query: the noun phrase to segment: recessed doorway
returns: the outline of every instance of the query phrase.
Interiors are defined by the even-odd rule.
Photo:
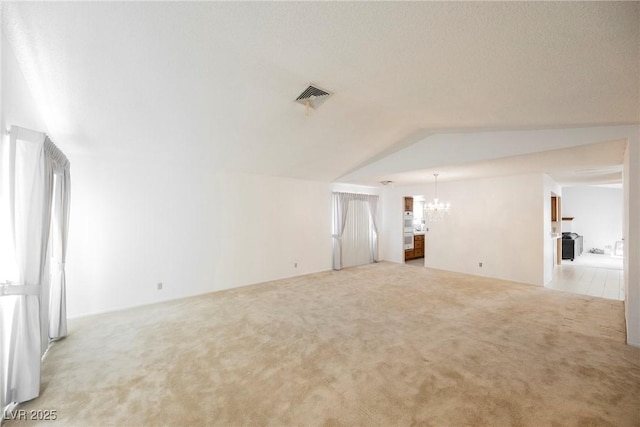
[[[412,195],[403,197],[403,232],[404,260],[406,265],[424,266],[425,248],[425,220],[424,215],[425,197],[422,195]]]

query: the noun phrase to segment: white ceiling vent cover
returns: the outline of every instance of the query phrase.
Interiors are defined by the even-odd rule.
[[[310,85],[296,98],[295,102],[299,103],[305,106],[307,110],[310,108],[316,109],[320,107],[333,93],[320,88],[315,85]]]

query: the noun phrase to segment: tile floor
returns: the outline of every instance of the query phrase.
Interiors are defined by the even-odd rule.
[[[625,294],[622,259],[605,255],[600,255],[588,253],[584,253],[572,262],[568,260],[563,260],[562,264],[555,268],[552,281],[545,286],[548,288],[567,292],[623,301]]]
[[[424,267],[424,263],[425,261],[424,256],[423,258],[419,258],[406,261],[405,262],[406,265],[417,266]]]

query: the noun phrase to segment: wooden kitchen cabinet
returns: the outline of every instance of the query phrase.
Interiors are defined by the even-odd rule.
[[[556,196],[552,196],[551,199],[551,222],[555,222],[559,220],[558,209],[558,197]]]
[[[418,235],[414,236],[414,258],[419,258],[424,257],[424,235]]]
[[[405,261],[413,259],[420,258],[424,257],[424,253],[425,245],[424,235],[414,235],[414,249],[409,250],[405,250]]]
[[[413,197],[405,197],[404,200],[404,210],[413,212]]]
[[[410,260],[415,258],[414,253],[414,249],[410,249],[412,250],[405,250],[405,261]]]

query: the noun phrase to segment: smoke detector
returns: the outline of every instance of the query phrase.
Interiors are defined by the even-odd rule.
[[[316,109],[320,107],[333,93],[326,90],[322,89],[315,85],[310,84],[294,101],[305,106],[306,110],[307,115],[310,109]]]

